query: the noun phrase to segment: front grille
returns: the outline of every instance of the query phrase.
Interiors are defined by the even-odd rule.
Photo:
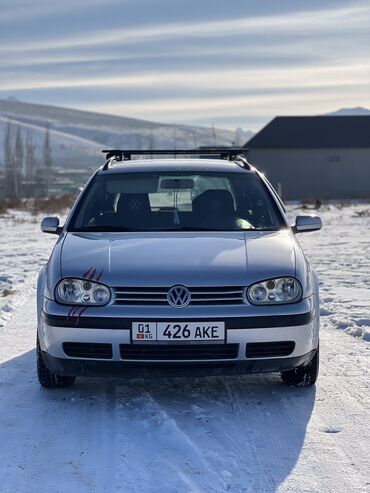
[[[268,342],[248,343],[246,346],[246,359],[257,358],[263,358],[272,357],[287,356],[291,354],[294,350],[295,346],[295,341],[274,341],[272,342]]]
[[[115,299],[113,304],[120,305],[168,305],[167,294],[170,288],[162,287],[114,287]],[[237,286],[226,287],[198,287],[188,288],[191,295],[190,305],[231,305],[243,303],[243,287]]]
[[[70,357],[79,358],[84,358],[107,359],[112,359],[112,344],[94,343],[86,343],[68,342],[64,342],[63,345],[63,349],[65,354]]]
[[[211,360],[236,359],[238,355],[239,344],[204,344],[186,344],[180,345],[164,344],[124,344],[120,345],[120,351],[121,359],[128,360],[169,360],[173,361],[180,360]]]

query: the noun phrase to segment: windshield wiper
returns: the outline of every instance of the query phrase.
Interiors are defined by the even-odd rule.
[[[229,231],[229,229],[210,228],[202,227],[184,227],[164,228],[160,228],[152,229],[148,228],[144,229],[123,227],[116,226],[92,225],[90,226],[85,226],[77,228],[72,232],[151,232],[184,231]],[[241,231],[240,229],[236,230],[231,231]]]
[[[240,228],[222,228],[200,227],[191,227],[186,226],[182,227],[170,228],[162,229],[162,231],[205,231],[214,232],[233,231],[231,232],[245,231],[256,230],[253,228],[244,229]]]
[[[254,231],[276,231],[276,229],[254,228],[255,227],[247,228],[221,228],[201,227],[185,226],[181,227],[165,228],[160,228],[152,229],[148,228],[144,229],[136,228],[114,226],[104,225],[91,225],[89,226],[83,226],[72,230],[72,232],[183,232],[194,232],[198,231],[203,232],[225,232],[229,231],[233,232]]]
[[[135,228],[121,227],[117,226],[101,225],[91,225],[89,226],[85,226],[79,227],[73,230],[73,232],[126,232],[145,231]]]

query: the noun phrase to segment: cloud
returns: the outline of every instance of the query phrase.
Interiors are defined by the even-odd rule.
[[[79,9],[83,9],[115,3],[121,2],[125,0],[64,0],[57,2],[50,0],[10,0],[7,5],[5,4],[1,4],[1,9],[0,24],[21,19],[24,20],[28,19],[41,18],[53,16],[57,14],[67,13]]]
[[[221,69],[175,72],[147,72],[143,74],[131,75],[112,75],[106,74],[95,76],[88,74],[76,78],[75,75],[59,77],[51,76],[47,78],[42,76],[25,79],[13,80],[10,73],[8,78],[4,75],[0,81],[0,90],[37,90],[49,88],[57,89],[68,88],[105,87],[134,88],[152,88],[156,87],[188,89],[193,87],[206,92],[210,89],[219,90],[226,88],[230,91],[239,90],[256,87],[268,90],[299,87],[303,88],[333,86],[353,86],[368,83],[370,76],[370,62],[348,65],[285,67],[274,69],[268,68]]]
[[[327,35],[334,32],[346,33],[351,32],[368,31],[368,24],[370,16],[370,6],[365,4],[356,5],[334,9],[326,9],[314,11],[296,12],[290,14],[257,16],[231,19],[227,20],[181,23],[177,22],[140,27],[114,29],[110,28],[65,36],[33,41],[14,43],[0,46],[0,51],[12,52],[21,51],[46,51],[62,49],[98,46],[116,44],[122,45],[149,42],[153,40],[164,39],[169,40],[173,39],[219,37],[233,36],[270,35],[278,33],[291,34],[304,32],[315,34],[323,32]]]
[[[0,19],[0,97],[11,95],[34,102],[45,102],[166,121],[221,122],[231,126],[233,121],[240,123],[244,115],[246,127],[278,114],[303,112],[320,113],[331,110],[337,106],[366,105],[370,97],[370,62],[368,57],[370,12],[369,2],[334,2],[330,0],[310,0],[311,10],[304,10],[301,3],[287,0],[278,6],[274,0],[258,3],[242,0],[230,3],[226,19],[210,0],[204,0],[198,10],[193,8],[197,0],[188,0],[187,7],[180,3],[174,8],[171,0],[156,0],[156,8],[150,0],[124,0],[124,8],[119,0],[64,0],[58,4],[44,0],[15,0],[6,4]],[[19,23],[15,15],[21,6],[22,14]]]
[[[274,93],[265,94],[206,98],[177,98],[172,100],[167,98],[154,101],[149,99],[138,102],[122,101],[116,100],[110,103],[87,105],[77,105],[81,109],[91,109],[115,114],[167,122],[201,122],[210,124],[219,120],[228,121],[227,127],[235,128],[235,121],[245,121],[246,117],[249,121],[266,121],[277,115],[321,114],[329,112],[343,104],[353,107],[361,104],[366,93],[366,87],[360,87],[349,95],[348,91],[341,89],[334,91],[331,86],[325,91],[320,90],[296,91],[288,94]],[[256,129],[253,125],[249,125],[251,129]]]

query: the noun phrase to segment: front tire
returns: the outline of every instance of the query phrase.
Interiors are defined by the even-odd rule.
[[[311,386],[315,384],[317,380],[319,372],[319,346],[313,358],[307,365],[299,367],[294,369],[281,372],[281,377],[283,382],[288,385],[293,386],[300,386],[304,387]]]
[[[45,363],[43,359],[41,350],[38,338],[37,339],[37,374],[39,383],[42,387],[50,389],[55,388],[65,388],[71,386],[75,382],[75,377],[58,375],[54,373],[46,367]]]

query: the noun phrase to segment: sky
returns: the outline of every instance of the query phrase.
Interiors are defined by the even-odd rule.
[[[169,123],[185,123],[234,129],[239,127],[256,131],[276,115],[323,114],[343,107],[370,106],[370,1],[309,0],[89,0],[0,0],[0,98],[14,97],[23,101],[76,108]]]

